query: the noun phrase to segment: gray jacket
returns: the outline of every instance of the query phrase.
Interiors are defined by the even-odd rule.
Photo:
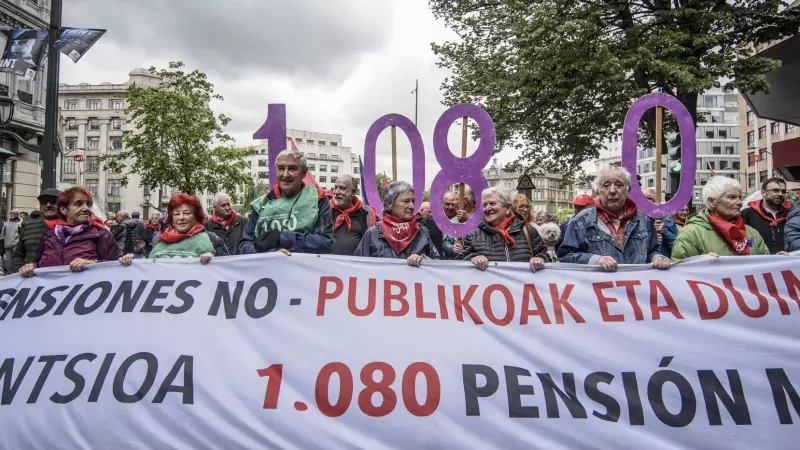
[[[4,246],[6,250],[13,250],[16,246],[19,241],[19,234],[20,226],[22,222],[20,219],[16,221],[7,221],[5,224],[2,235],[2,239],[4,240]]]

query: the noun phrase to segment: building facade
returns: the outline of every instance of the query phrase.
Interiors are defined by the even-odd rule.
[[[33,80],[25,80],[12,74],[0,73],[0,96],[9,96],[15,101],[14,119],[5,127],[22,137],[31,144],[40,144],[44,130],[45,108],[45,94],[47,69],[46,58],[44,58]],[[0,184],[0,216],[5,220],[10,209],[17,208],[23,211],[38,209],[37,197],[40,191],[41,181],[41,173],[38,153],[30,152],[9,138],[2,138],[0,142],[0,147],[14,154],[7,161],[3,168],[3,178]],[[0,0],[0,48],[4,48],[11,30],[23,28],[48,28],[50,14],[49,1],[41,0]]]
[[[554,214],[564,208],[571,208],[574,193],[572,185],[562,185],[563,176],[555,174],[547,174],[536,177],[531,177],[534,187],[531,200],[533,212],[546,212]],[[495,157],[490,167],[482,172],[490,187],[498,186],[516,190],[522,172],[506,172],[498,163]],[[457,193],[459,185],[454,185],[453,190]]]
[[[740,164],[744,169],[740,180],[744,193],[749,194],[760,190],[763,181],[776,175],[774,171],[773,156],[773,144],[795,138],[800,137],[796,126],[792,124],[777,122],[759,118],[750,108],[743,96],[739,96],[738,101],[740,110],[745,112],[739,117],[739,144],[744,150],[740,156]],[[795,190],[800,189],[800,182],[788,182],[789,188]]]

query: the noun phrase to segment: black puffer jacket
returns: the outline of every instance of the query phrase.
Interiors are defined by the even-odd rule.
[[[430,236],[428,229],[420,224],[419,228],[419,232],[410,245],[404,249],[400,255],[396,254],[383,235],[379,224],[367,230],[358,247],[355,251],[354,256],[360,256],[386,258],[407,259],[410,255],[415,254],[422,255],[431,259],[439,259],[440,256]]]
[[[455,259],[470,260],[477,256],[485,256],[489,261],[504,262],[528,262],[534,256],[542,258],[547,262],[552,262],[547,253],[547,249],[535,228],[528,224],[527,226],[533,252],[531,251],[523,230],[524,221],[518,216],[507,230],[516,243],[513,247],[508,246],[495,228],[482,221],[478,228],[468,234],[463,241],[463,250],[457,255]]]

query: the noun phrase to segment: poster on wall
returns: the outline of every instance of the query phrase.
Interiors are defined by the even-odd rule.
[[[11,73],[21,77],[27,80],[33,79],[37,72],[45,49],[48,31],[44,29],[19,29],[10,31],[0,62],[0,72]]]
[[[95,29],[77,28],[63,27],[60,36],[54,45],[56,50],[68,56],[73,62],[77,63],[80,59],[104,34],[107,31],[103,29]]]

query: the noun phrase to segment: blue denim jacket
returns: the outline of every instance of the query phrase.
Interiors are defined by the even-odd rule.
[[[626,225],[624,242],[621,247],[613,236],[598,228],[597,224],[598,220],[596,207],[592,207],[584,210],[570,220],[567,226],[564,241],[558,249],[557,255],[560,262],[566,263],[593,264],[602,256],[611,256],[620,264],[644,264],[652,262],[653,258],[660,255],[658,239],[652,220],[640,211]]]

